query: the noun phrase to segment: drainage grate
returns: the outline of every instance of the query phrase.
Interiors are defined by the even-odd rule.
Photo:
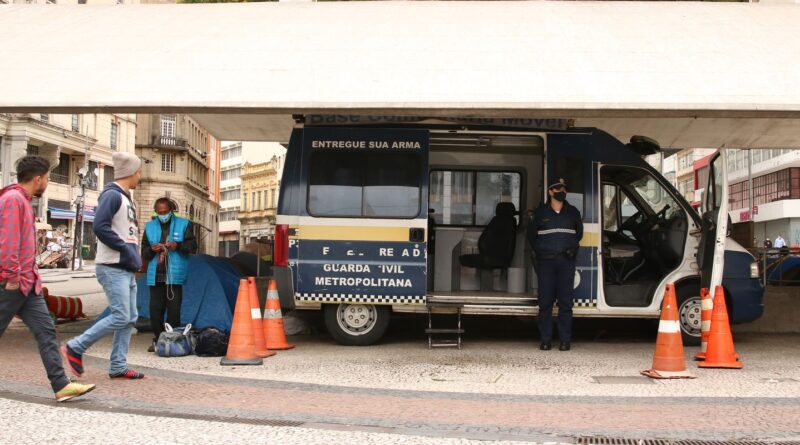
[[[576,444],[581,445],[768,445],[798,445],[798,442],[792,441],[787,441],[783,442],[779,441],[762,442],[756,441],[724,441],[702,440],[679,440],[657,439],[631,439],[619,438],[597,437],[581,437],[576,439]]]

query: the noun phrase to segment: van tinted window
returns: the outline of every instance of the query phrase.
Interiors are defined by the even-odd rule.
[[[387,217],[412,218],[418,215],[420,210],[420,156],[414,153],[391,153],[326,151],[314,152],[311,157],[308,208],[310,214],[314,216],[365,217]]]

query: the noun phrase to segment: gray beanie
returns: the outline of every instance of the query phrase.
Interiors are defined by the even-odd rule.
[[[133,153],[123,152],[115,152],[112,156],[114,171],[114,179],[126,178],[135,174],[141,166],[142,162],[140,158]]]

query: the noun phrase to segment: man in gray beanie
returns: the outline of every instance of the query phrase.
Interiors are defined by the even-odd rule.
[[[142,160],[132,153],[118,152],[113,154],[114,182],[108,184],[100,195],[94,221],[93,230],[98,240],[96,259],[96,275],[105,292],[109,305],[110,315],[100,320],[81,335],[70,340],[62,346],[62,352],[75,375],[80,376],[84,373],[82,356],[89,347],[106,336],[113,335],[109,377],[113,379],[141,379],[145,375],[127,367],[127,356],[132,330],[138,317],[136,306],[137,287],[134,274],[141,268],[141,259],[139,255],[138,225],[135,207],[130,195],[130,190],[135,189],[140,180]]]

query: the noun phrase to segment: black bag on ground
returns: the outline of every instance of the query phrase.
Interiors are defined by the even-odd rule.
[[[214,327],[208,327],[202,330],[201,330],[197,337],[197,343],[195,347],[195,354],[199,356],[208,357],[214,357],[225,356],[227,352],[229,338],[229,334],[225,333]]]

